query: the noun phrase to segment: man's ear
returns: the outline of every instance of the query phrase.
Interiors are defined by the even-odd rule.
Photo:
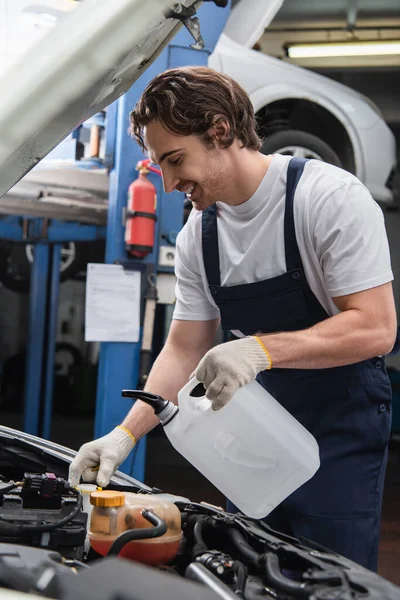
[[[222,116],[217,116],[214,120],[213,126],[209,129],[208,133],[210,138],[216,145],[224,147],[227,143],[230,137],[230,125],[226,119]]]

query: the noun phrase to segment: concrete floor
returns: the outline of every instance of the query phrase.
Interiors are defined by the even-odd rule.
[[[189,497],[192,501],[205,501],[215,505],[225,506],[225,498],[209,481],[200,474],[181,456],[174,450],[162,432],[154,432],[148,436],[145,483],[168,492]],[[400,442],[391,444],[386,478],[382,518],[379,561],[379,574],[396,584],[400,586]],[[93,433],[93,421],[91,417],[61,415],[54,418],[51,439],[56,442],[77,449],[86,441],[92,439]],[[19,429],[23,426],[21,414],[2,413],[1,424]]]

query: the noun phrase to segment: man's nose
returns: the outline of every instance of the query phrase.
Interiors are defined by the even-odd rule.
[[[167,193],[169,193],[175,190],[179,182],[179,178],[172,173],[169,173],[163,172],[162,175],[164,191]]]

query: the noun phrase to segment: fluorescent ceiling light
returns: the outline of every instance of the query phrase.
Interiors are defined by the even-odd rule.
[[[358,42],[338,43],[300,44],[291,45],[287,47],[287,53],[289,58],[307,58],[355,56],[366,56],[393,55],[400,54],[400,40],[390,40],[388,41]]]

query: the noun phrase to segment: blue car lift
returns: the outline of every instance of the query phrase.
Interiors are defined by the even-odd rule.
[[[57,332],[59,296],[59,269],[62,244],[69,241],[92,241],[105,236],[106,231],[105,227],[78,224],[40,218],[14,217],[8,216],[0,220],[0,239],[35,244],[35,251],[31,274],[29,306],[29,325],[25,385],[24,412],[23,428],[26,432],[46,438],[50,438],[53,395],[55,347]],[[43,406],[40,405],[43,397]]]
[[[106,148],[105,165],[110,171],[108,223],[106,227],[77,224],[39,218],[6,217],[0,220],[0,239],[36,244],[31,276],[28,344],[23,428],[26,432],[46,438],[50,438],[54,376],[54,359],[57,329],[59,296],[59,266],[62,243],[69,241],[91,241],[106,236],[106,263],[127,265],[127,256],[124,244],[124,226],[123,217],[128,187],[136,177],[135,164],[144,157],[128,134],[129,114],[145,87],[154,76],[168,68],[190,65],[206,65],[229,15],[229,7],[222,9],[210,2],[202,5],[198,11],[202,34],[205,44],[202,50],[190,48],[193,41],[188,31],[183,28],[157,59],[126,94],[108,108],[106,120]],[[121,422],[131,407],[131,402],[121,397],[122,388],[135,388],[138,384],[141,344],[141,338],[138,343],[101,343],[94,436],[99,438]],[[172,268],[157,266],[160,245],[174,245],[183,220],[183,194],[175,192],[165,197],[160,176],[149,174],[158,194],[156,241],[153,253],[141,260],[129,259],[129,268],[145,273],[170,272]],[[146,442],[144,437],[120,469],[144,482]]]

